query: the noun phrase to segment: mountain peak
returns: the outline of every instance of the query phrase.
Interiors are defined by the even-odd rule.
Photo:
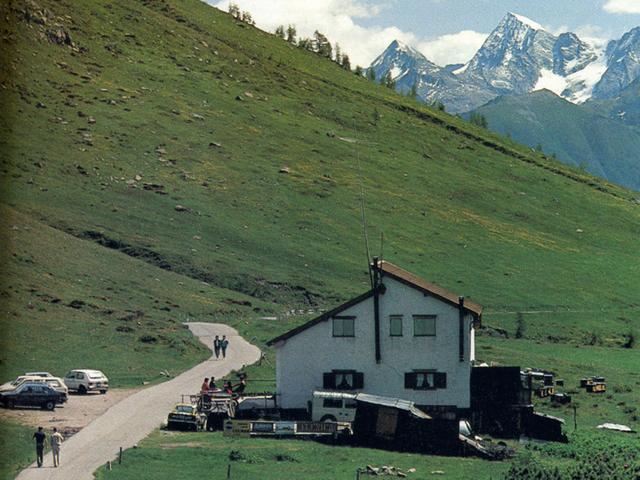
[[[412,47],[397,39],[394,39],[389,45],[386,50],[389,51],[396,51],[410,54],[415,55],[417,54],[422,55],[422,54]]]
[[[527,17],[512,12],[508,12],[503,21],[507,21],[515,19],[517,22],[529,27],[534,30],[540,30],[547,31],[541,25]]]

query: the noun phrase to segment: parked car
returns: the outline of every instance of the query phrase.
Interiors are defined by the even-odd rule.
[[[51,373],[42,371],[38,371],[36,372],[28,372],[24,374],[25,376],[38,377],[53,377],[53,375]]]
[[[180,403],[175,405],[173,411],[168,415],[167,422],[167,429],[187,429],[195,431],[204,426],[205,416],[199,413],[196,405]]]
[[[98,370],[80,369],[72,370],[64,377],[64,382],[70,391],[76,391],[80,394],[85,394],[91,391],[98,391],[102,394],[106,394],[109,387],[109,381],[103,372]]]
[[[13,408],[16,406],[36,406],[48,410],[54,410],[55,406],[63,403],[68,399],[65,395],[42,382],[25,382],[15,389],[10,391],[0,392],[0,402],[7,408]]]
[[[324,422],[326,421],[335,422],[353,422],[355,418],[356,406],[355,394],[339,392],[316,391],[313,393],[312,406],[312,420]]]
[[[61,378],[50,376],[45,377],[43,376],[21,375],[14,380],[6,383],[0,386],[0,392],[14,390],[21,385],[27,382],[34,383],[44,383],[67,396],[68,393],[68,389],[64,382]]]

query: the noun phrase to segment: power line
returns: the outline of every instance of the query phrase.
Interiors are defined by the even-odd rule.
[[[364,183],[358,147],[358,135],[355,117],[353,121],[354,129],[354,136],[355,140],[354,145],[355,153],[357,164],[360,186],[360,195],[361,217],[365,247],[365,251],[367,262],[367,269],[369,273],[370,281],[373,289],[374,284],[372,273],[370,267],[370,258],[371,260],[369,245],[367,224],[366,217],[365,196]]]

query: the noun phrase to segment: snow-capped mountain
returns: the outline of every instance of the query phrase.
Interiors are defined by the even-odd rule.
[[[637,27],[626,33],[619,41],[613,41],[608,44],[606,53],[607,59],[607,68],[602,77],[593,90],[593,97],[599,99],[615,97],[627,86],[640,76],[640,27]]]
[[[543,69],[553,70],[553,51],[557,38],[546,31],[538,24],[524,17],[512,13],[508,13],[486,40],[482,46],[468,64],[457,72],[463,81],[478,83],[486,83],[496,94],[517,93],[527,93],[533,89]]]
[[[583,69],[590,63],[596,60],[598,55],[594,47],[582,41],[573,33],[563,33],[557,38],[553,48],[553,73],[562,76],[567,76],[575,73]]]
[[[403,93],[409,92],[415,87],[417,96],[427,103],[441,102],[446,105],[451,106],[457,111],[467,111],[475,107],[478,100],[484,103],[494,97],[493,93],[481,86],[463,82],[452,73],[452,66],[440,67],[430,61],[422,54],[413,48],[395,39],[380,56],[375,59],[369,68],[375,72],[375,78],[381,80],[388,72],[396,83],[396,89]]]
[[[591,98],[611,98],[640,76],[640,27],[631,30],[618,41],[611,42],[605,51],[583,41],[573,33],[564,33],[558,36],[551,34],[536,22],[515,13],[508,13],[502,20],[469,62],[465,65],[440,67],[429,60],[414,48],[395,41],[373,62],[370,68],[374,70],[378,79],[389,73],[396,82],[396,89],[407,93],[415,85],[418,96],[428,103],[441,100],[452,113],[469,111],[501,95],[519,95],[538,90],[547,89],[574,103],[583,103]]]
[[[411,74],[429,75],[438,76],[443,69],[427,59],[426,57],[415,49],[395,39],[381,55],[374,60],[369,69],[374,71],[377,79],[382,79],[384,75],[388,72],[395,81],[404,85],[403,78]]]

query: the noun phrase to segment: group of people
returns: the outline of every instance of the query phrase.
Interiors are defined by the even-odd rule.
[[[49,438],[49,442],[51,446],[54,467],[58,467],[60,464],[60,447],[65,438],[58,431],[55,426],[52,433]],[[47,437],[42,426],[41,425],[35,433],[34,433],[32,438],[35,439],[36,445],[37,466],[42,468],[44,460],[44,450]]]
[[[215,380],[215,377],[206,377],[201,386],[201,394],[208,395],[215,393],[225,393],[231,395],[235,394],[238,395],[242,395],[246,388],[247,383],[246,379],[247,377],[246,373],[239,374],[239,382],[235,385],[230,381],[224,381],[222,388],[217,387]]]
[[[216,359],[219,359],[221,353],[223,358],[226,358],[226,352],[229,342],[224,334],[221,339],[216,334],[213,344],[213,348]]]

